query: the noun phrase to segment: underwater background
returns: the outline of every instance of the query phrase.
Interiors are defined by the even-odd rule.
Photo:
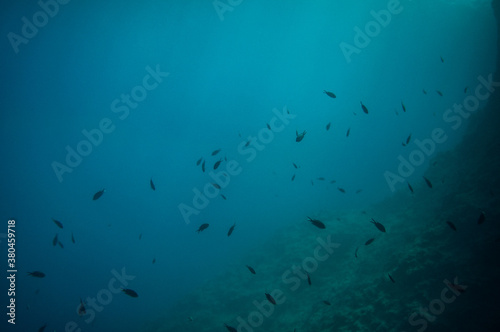
[[[1,12],[1,157],[0,251],[2,256],[2,331],[498,331],[500,306],[500,210],[500,164],[497,20],[500,16],[499,1],[413,1],[409,0],[337,1],[98,1],[2,1]],[[9,302],[15,297],[15,324],[9,323]],[[15,247],[8,235],[9,220],[15,220]],[[12,280],[7,278],[15,268],[15,295],[8,295]],[[8,267],[9,248],[15,248],[15,267]]]

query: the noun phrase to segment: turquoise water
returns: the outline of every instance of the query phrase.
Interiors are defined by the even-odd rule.
[[[8,330],[33,331],[47,323],[46,331],[66,331],[74,326],[84,331],[224,331],[224,323],[245,332],[244,321],[256,308],[252,301],[267,303],[264,293],[280,288],[286,297],[261,324],[248,325],[253,331],[409,331],[423,329],[423,324],[409,324],[411,314],[440,295],[444,279],[468,283],[469,289],[432,321],[424,329],[446,331],[468,326],[457,320],[471,309],[479,317],[472,326],[486,329],[499,302],[490,294],[487,311],[477,304],[489,293],[483,288],[498,277],[498,265],[485,258],[498,252],[498,147],[495,87],[497,55],[496,21],[490,1],[341,1],[233,1],[60,2],[56,1],[2,3],[1,83],[2,195],[0,236],[2,253],[7,260],[7,220],[15,219],[16,289],[16,325],[1,320]],[[313,254],[319,240],[330,236],[338,246],[329,258],[310,271],[311,287],[304,278],[296,291],[282,274]],[[369,223],[372,217],[386,226],[384,234]],[[324,230],[312,226],[307,217],[320,220],[327,226]],[[137,291],[137,299],[122,292],[120,287]],[[44,279],[26,275],[34,271],[44,272]],[[481,211],[487,216],[484,224],[476,225]],[[87,313],[78,316],[81,298]],[[94,194],[104,188],[103,196],[93,201]],[[250,265],[258,272],[253,276],[244,265]],[[452,220],[457,232],[444,222]],[[209,228],[196,232],[206,222]],[[296,136],[306,131],[299,143]],[[52,218],[64,224],[60,229]],[[231,237],[226,233],[235,224]]]

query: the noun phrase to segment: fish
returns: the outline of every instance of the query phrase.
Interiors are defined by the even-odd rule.
[[[216,149],[218,150],[214,150],[211,154],[213,156],[217,155],[221,150],[222,149]]]
[[[326,130],[328,131],[330,129],[331,123],[328,123],[326,126]]]
[[[369,113],[367,108],[361,101],[360,104],[361,102],[361,107],[364,113],[367,114]]]
[[[309,217],[307,217],[312,224],[317,227],[321,229],[325,229],[326,227],[323,222],[319,221],[320,220],[313,219]]]
[[[199,166],[203,159],[203,157],[201,157],[198,161],[197,159],[196,165]]]
[[[53,222],[60,228],[63,229],[63,224],[59,221],[52,218]]]
[[[455,225],[451,222],[450,221],[446,221],[446,222],[450,228],[454,230],[455,231],[457,231],[457,229]]]
[[[267,123],[266,124],[267,128],[270,130],[272,130],[270,125]]]
[[[467,93],[468,87],[467,85],[464,89],[464,93]]]
[[[103,189],[97,192],[93,195],[93,200],[97,200],[98,199],[102,196],[105,191],[105,189]]]
[[[432,183],[429,181],[431,180],[429,180],[425,177],[423,177],[425,181],[429,188],[432,188]]]
[[[215,163],[213,167],[214,170],[216,170],[220,165],[222,161],[222,159],[221,159]]]
[[[410,144],[409,143],[411,139],[412,134],[410,133],[407,139],[406,140],[406,144]]]
[[[394,283],[395,283],[395,281],[392,276],[388,273],[388,276],[390,280]]]
[[[255,275],[256,273],[256,271],[251,267],[247,265],[245,265],[251,273]]]
[[[203,161],[202,166],[202,171],[205,172],[205,161]]]
[[[35,271],[31,272],[27,272],[28,275],[34,277],[40,278],[44,278],[45,276],[45,274],[43,272],[39,271]]]
[[[403,102],[401,102],[401,105],[404,112],[406,112],[406,108]]]
[[[58,244],[63,250],[64,248],[63,244],[59,241],[58,240]]]
[[[437,90],[436,91],[439,96],[443,96],[443,93],[441,91]]]
[[[330,183],[332,184],[336,183],[336,180],[331,180]]]
[[[357,189],[359,190],[356,190],[355,194],[358,194],[362,192],[362,189]]]
[[[442,56],[440,56],[440,59],[443,64],[444,62],[444,60]]]
[[[83,302],[81,298],[80,299],[80,305],[78,309],[78,315],[81,316],[85,315],[86,314],[86,310]]]
[[[248,147],[250,144],[252,140],[250,139],[246,142],[245,147]]]
[[[349,137],[350,133],[350,129],[349,127],[346,133],[346,137]]]
[[[140,241],[142,238],[142,233],[140,233],[138,238],[139,238]]]
[[[43,332],[47,326],[46,322],[45,324],[38,329],[38,332]]]
[[[411,183],[407,183],[408,187],[412,194],[413,192],[414,194],[414,191],[411,185],[409,184]]]
[[[369,245],[376,239],[372,238],[368,240],[365,242],[365,245]]]
[[[153,258],[152,263],[153,264],[155,264],[156,260],[157,259]]]
[[[448,285],[457,291],[461,293],[465,293],[467,286],[463,286],[458,284],[453,284],[455,283],[448,282]]]
[[[123,288],[121,288],[122,292],[123,292],[128,295],[132,297],[137,298],[138,296],[138,295],[134,290]]]
[[[296,129],[296,142],[298,142],[302,141],[302,140],[304,137],[306,133],[305,129],[300,135]]]
[[[56,245],[58,241],[58,234],[56,234],[54,238],[52,244],[53,242],[53,246],[57,246]]]
[[[323,181],[326,179],[323,177],[318,177],[317,180]]]
[[[375,221],[372,217],[370,222],[372,222],[377,228],[378,229],[382,232],[386,232],[386,230],[384,226],[380,223],[376,221]]]
[[[220,194],[221,197],[225,200],[226,200],[226,197],[222,194]]]
[[[298,169],[298,166],[294,163],[292,163],[295,168]]]
[[[312,285],[311,280],[309,273],[307,273],[307,278],[309,286],[310,285]]]
[[[234,232],[235,224],[233,224],[228,231],[227,235],[228,237],[232,234],[233,230]]]
[[[422,90],[424,94],[427,94],[427,91],[424,89]]]
[[[328,96],[332,98],[336,98],[336,95],[334,93],[324,90],[324,93]]]
[[[195,232],[199,233],[204,230],[208,228],[209,226],[209,224],[207,223],[203,223],[205,224],[200,225],[198,230]]]
[[[216,183],[212,183],[213,186],[217,189],[221,189],[220,185]]]
[[[310,181],[312,186],[314,186],[314,183],[312,179],[311,181]]]
[[[342,193],[346,193],[345,189],[344,189],[340,187],[336,188]]]
[[[150,186],[153,191],[157,190],[156,189],[152,179],[151,177],[150,182]]]
[[[265,293],[265,295],[268,301],[274,305],[276,305],[276,301],[275,300],[269,293]]]
[[[483,223],[485,220],[485,214],[482,210],[481,212],[477,222],[478,225]]]
[[[71,235],[71,240],[73,244],[75,243],[75,239],[73,233]]]
[[[358,246],[355,251],[355,257],[358,258],[358,254],[357,256],[359,248]]]
[[[228,325],[224,323],[224,324],[226,328],[229,332],[237,332],[237,329],[233,327],[229,326]]]
[[[295,177],[295,174],[294,174],[291,179],[291,181],[294,181]]]

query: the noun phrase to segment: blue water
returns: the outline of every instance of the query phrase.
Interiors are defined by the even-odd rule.
[[[1,3],[1,106],[1,188],[0,227],[2,260],[7,258],[7,221],[16,220],[16,325],[8,324],[4,313],[1,324],[9,330],[32,331],[48,323],[46,331],[64,331],[68,322],[75,322],[82,331],[133,331],[169,315],[174,305],[205,282],[211,280],[267,244],[270,238],[311,217],[338,211],[360,211],[412,185],[425,185],[422,179],[433,157],[455,148],[468,128],[468,118],[458,124],[442,116],[455,104],[463,102],[496,68],[496,24],[490,1],[401,1],[382,27],[370,11],[385,12],[392,1],[373,0],[364,2],[302,1],[170,1],[122,2],[73,1],[63,4],[41,0],[42,5],[33,1]],[[386,173],[398,174],[399,156],[406,160],[419,148],[415,141],[427,142],[437,127],[445,136],[400,183],[388,184]],[[178,207],[194,207],[195,190],[213,189],[210,170],[226,180],[220,193],[186,218]],[[99,295],[112,295],[94,316],[76,314],[81,299],[85,302]],[[140,295],[134,299],[119,291],[111,293],[109,283],[123,269],[135,279],[115,287],[131,288]],[[358,51],[346,57],[342,45],[356,46],[356,26],[363,30],[378,25]],[[45,272],[45,279],[26,276],[32,270]],[[195,232],[202,223],[210,223],[209,228],[199,234]],[[206,161],[206,173],[196,163],[199,157]],[[56,233],[64,248],[51,245]],[[304,140],[296,143],[296,132],[305,132]],[[103,196],[93,201],[93,194],[105,188]],[[235,233],[228,238],[226,232],[236,222]],[[60,220],[65,227],[60,230],[50,218]],[[36,34],[27,24],[39,23]],[[217,170],[212,165],[221,158],[225,158]],[[129,105],[121,96],[133,94]],[[329,98],[323,91],[332,91],[337,98]],[[3,277],[2,295],[9,286]],[[153,191],[148,181],[152,178],[157,189]],[[271,132],[265,125],[277,121]],[[250,137],[258,137],[248,146],[244,146]],[[227,165],[237,165],[233,175]],[[487,105],[486,98],[475,109]],[[370,111],[364,114],[360,102]],[[402,145],[411,133],[409,145]],[[82,131],[93,133],[90,140]]]

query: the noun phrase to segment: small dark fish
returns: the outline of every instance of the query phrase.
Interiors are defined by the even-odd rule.
[[[309,273],[307,273],[307,278],[309,286],[310,285],[312,285],[311,280]]]
[[[317,180],[323,181],[326,179],[323,177],[318,177]]]
[[[326,130],[328,131],[330,129],[331,123],[328,123],[326,126]]]
[[[222,149],[216,149],[218,150],[214,150],[211,154],[213,156],[217,155],[221,150]]]
[[[138,295],[135,291],[130,289],[123,288],[120,290],[126,294],[132,297],[137,298],[138,296]]]
[[[256,273],[256,271],[251,267],[247,265],[246,266],[251,273],[255,275]]]
[[[440,59],[443,64],[444,62],[444,60],[442,56],[440,56]]]
[[[358,254],[357,256],[359,248],[358,246],[355,251],[355,257],[358,258]]]
[[[376,239],[372,238],[368,240],[367,240],[365,244],[365,245],[369,245]]]
[[[336,95],[334,93],[324,90],[324,93],[328,96],[332,98],[336,98]]]
[[[390,280],[394,283],[395,283],[395,281],[392,276],[388,273],[388,276]]]
[[[276,301],[275,300],[269,293],[265,293],[267,300],[274,305],[276,305]]]
[[[52,218],[53,222],[60,228],[63,229],[63,224],[59,221]]]
[[[32,272],[27,272],[29,276],[40,278],[44,278],[45,276],[46,275],[42,272],[38,271],[34,271]]]
[[[412,134],[410,133],[407,139],[406,140],[406,144],[410,144],[409,143],[411,139]]]
[[[59,241],[58,240],[58,244],[63,250],[64,248],[63,244]]]
[[[81,316],[85,315],[86,314],[86,310],[83,302],[81,298],[80,299],[80,305],[78,309],[78,315]]]
[[[53,246],[56,246],[58,241],[58,234],[56,234],[54,238],[52,244],[53,242]]]
[[[75,239],[73,233],[71,235],[71,240],[73,244],[75,243]]]
[[[329,301],[325,300],[321,301],[326,305],[329,305],[330,307],[331,303]]]
[[[386,232],[386,230],[384,226],[380,223],[376,221],[375,221],[372,217],[370,222],[372,222],[377,228],[378,229],[382,232]]]
[[[331,180],[330,183],[332,184],[336,183],[336,180]]]
[[[356,190],[355,194],[358,194],[362,192],[362,189],[357,189],[359,190]]]
[[[292,163],[295,168],[298,169],[298,166],[294,163]]]
[[[465,87],[464,89],[464,93],[467,93],[468,87]]]
[[[214,170],[218,168],[220,165],[222,161],[222,159],[218,161],[214,164],[213,168]]]
[[[270,125],[267,123],[266,124],[267,128],[270,130],[272,130]]]
[[[403,102],[401,102],[401,105],[404,112],[406,112],[406,108]]]
[[[205,161],[203,161],[202,166],[202,171],[205,172]]]
[[[425,177],[423,177],[425,181],[429,188],[432,188],[432,183]]]
[[[422,90],[424,94],[427,94],[427,91],[424,89]]]
[[[142,233],[140,233],[138,238],[139,238],[140,241],[142,238]]]
[[[326,227],[323,222],[319,221],[320,220],[313,219],[309,217],[307,217],[312,224],[317,227],[321,229],[325,229]]]
[[[152,263],[153,264],[155,264],[156,260],[157,259],[153,258]]]
[[[342,187],[338,187],[338,190],[343,193],[346,193],[345,189],[341,188]]]
[[[450,221],[446,221],[446,222],[450,228],[454,230],[455,231],[457,231],[457,229],[455,225],[451,222]]]
[[[221,189],[220,185],[216,183],[212,183],[213,186],[217,189]]]
[[[407,183],[408,187],[412,194],[413,192],[414,194],[414,191],[411,185],[409,184],[411,183]]]
[[[437,90],[436,91],[439,96],[443,96],[443,93],[441,91]]]
[[[203,157],[201,157],[196,163],[197,166],[199,166],[203,159]]]
[[[300,142],[304,137],[306,133],[306,131],[303,131],[300,135],[296,129],[296,142]]]
[[[93,200],[97,200],[98,199],[102,196],[105,191],[105,189],[103,189],[99,191],[94,194],[93,199]]]
[[[199,233],[204,230],[208,228],[209,226],[209,224],[207,223],[203,223],[205,224],[200,225],[198,230],[195,232]]]
[[[156,189],[154,184],[152,180],[152,177],[150,180],[150,186],[153,191],[157,190]]]
[[[310,181],[312,186],[314,186],[314,183],[312,179],[311,181]]]
[[[221,197],[225,200],[226,200],[226,197],[222,194],[220,194]]]
[[[224,324],[228,331],[231,332],[237,332],[237,329],[233,327],[229,326],[226,324]]]
[[[485,214],[482,210],[481,212],[477,222],[478,225],[483,223],[485,220]]]
[[[251,139],[250,139],[246,142],[245,147],[248,147],[250,145],[251,141]]]
[[[359,103],[361,103],[361,107],[364,113],[367,114],[368,114],[368,110],[366,106],[361,102]]]
[[[228,237],[231,235],[234,230],[235,226],[235,224],[233,224],[230,228],[227,234]]]
[[[346,133],[346,137],[349,137],[350,133],[350,129],[349,127]]]
[[[47,326],[46,322],[45,324],[38,329],[38,332],[43,332]]]
[[[460,293],[465,293],[466,291],[466,287],[456,284],[450,282],[449,285],[451,287],[456,290]]]
[[[291,181],[294,181],[295,177],[295,174],[294,174],[291,179]]]

